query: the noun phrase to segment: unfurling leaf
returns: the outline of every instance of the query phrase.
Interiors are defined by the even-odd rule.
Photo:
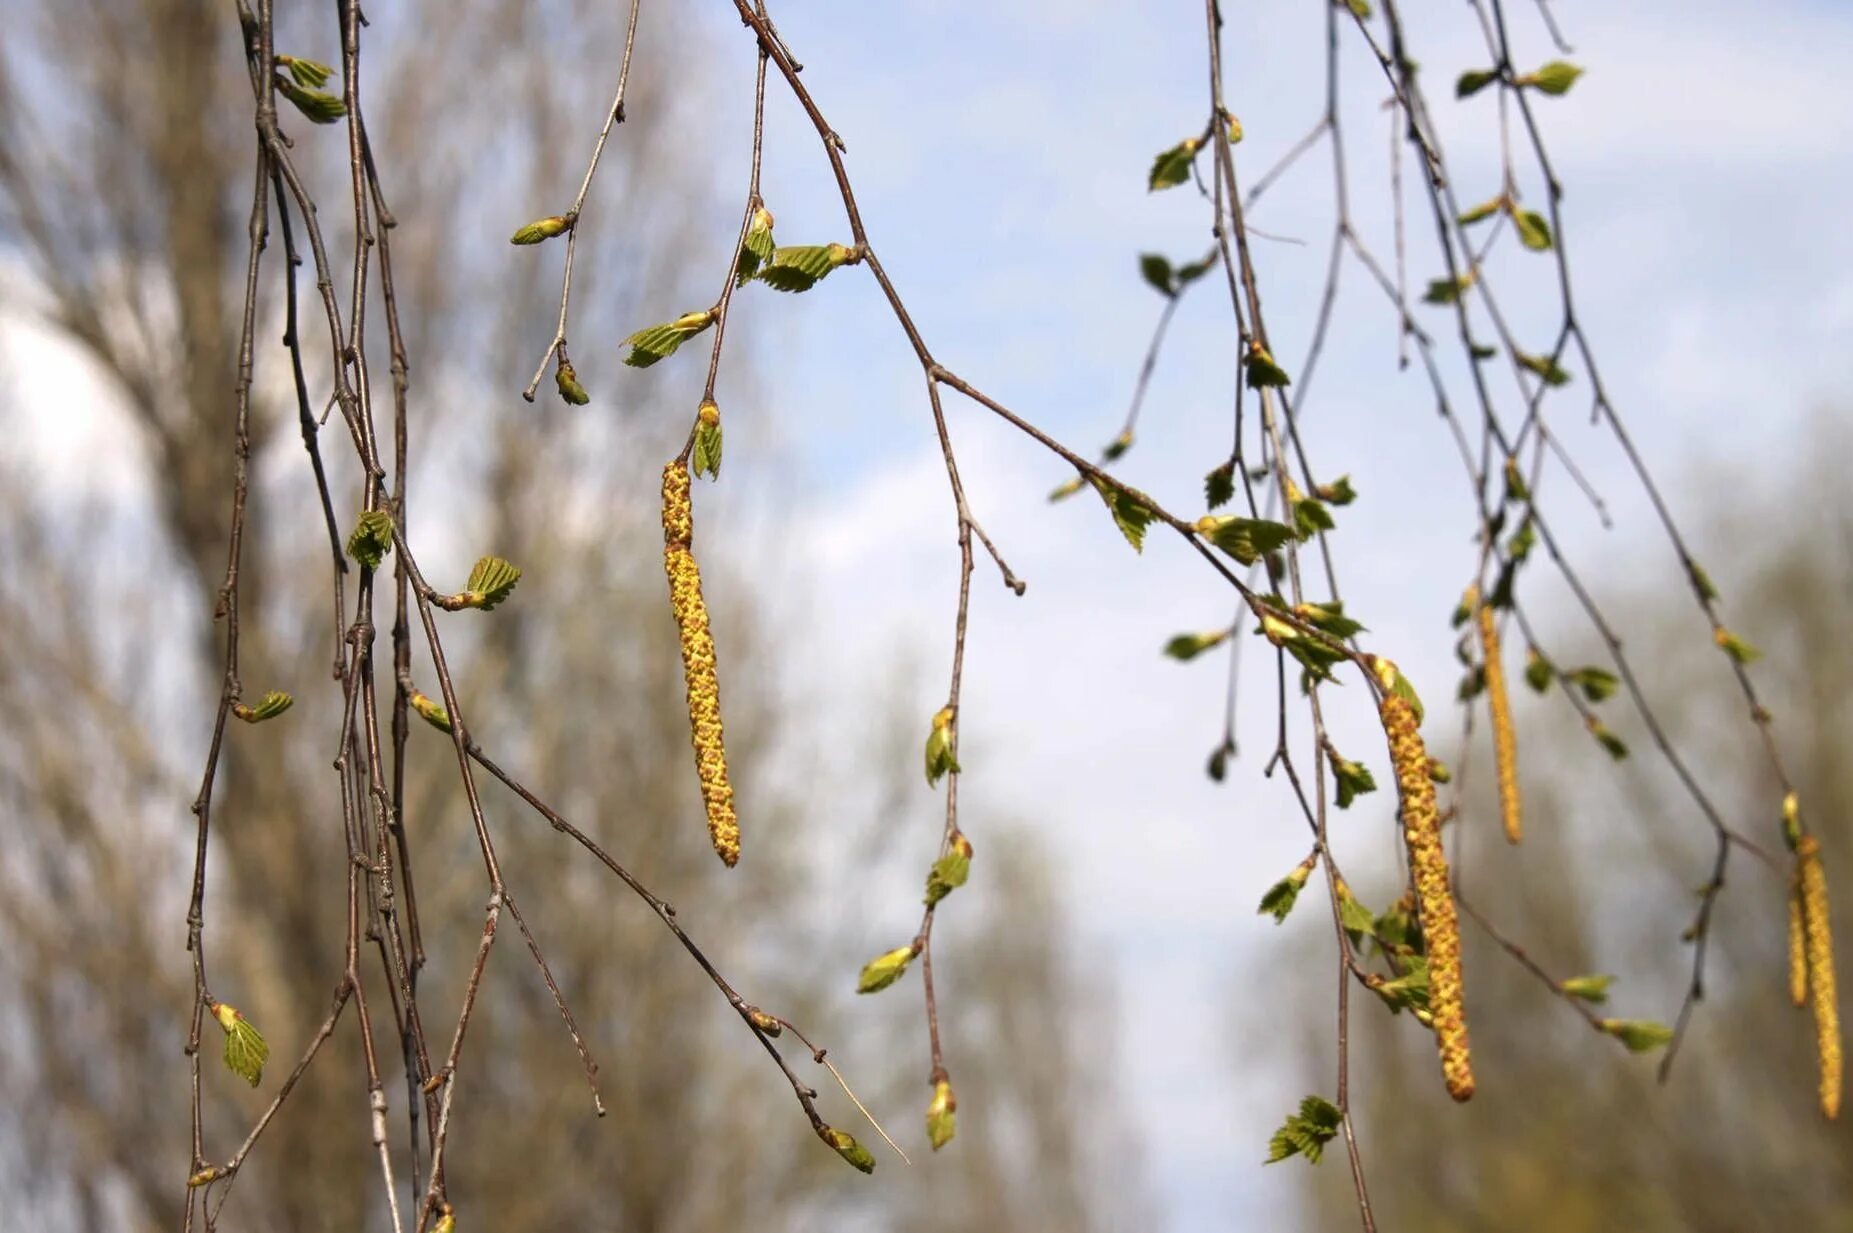
[[[859,973],[857,992],[863,994],[877,992],[893,984],[903,975],[915,954],[912,945],[894,949],[879,956],[865,964]]]
[[[1302,541],[1309,540],[1321,532],[1335,531],[1335,523],[1327,507],[1319,500],[1302,496],[1289,496],[1296,537]]]
[[[1602,1030],[1616,1037],[1632,1052],[1648,1052],[1662,1047],[1669,1043],[1674,1035],[1672,1029],[1656,1021],[1638,1020],[1604,1019],[1600,1025]]]
[[[782,1034],[783,1025],[778,1018],[756,1007],[748,1007],[747,1016],[752,1026],[765,1036],[776,1038]]]
[[[1297,1154],[1316,1164],[1320,1160],[1324,1145],[1337,1135],[1343,1118],[1337,1107],[1320,1096],[1307,1096],[1302,1100],[1298,1112],[1290,1115],[1270,1139],[1267,1163],[1275,1163]]]
[[[855,250],[838,243],[831,243],[826,245],[781,247],[775,248],[755,277],[778,291],[796,293],[809,290],[836,268],[852,262],[856,257]]]
[[[1613,695],[1619,685],[1619,678],[1612,672],[1596,666],[1587,666],[1565,673],[1566,679],[1581,689],[1588,701],[1592,703],[1601,703]]]
[[[515,245],[535,245],[564,233],[572,225],[565,216],[550,216],[524,225],[513,234],[510,242]]]
[[[693,449],[693,474],[698,477],[705,476],[717,480],[722,458],[723,433],[718,405],[711,400],[704,400],[698,410],[698,420]]]
[[[1294,906],[1298,896],[1314,869],[1315,858],[1309,856],[1285,877],[1273,885],[1264,895],[1257,910],[1258,914],[1273,916],[1277,924],[1284,922]]]
[[[930,788],[936,786],[939,779],[947,773],[958,773],[962,770],[953,753],[952,722],[955,714],[950,706],[936,713],[932,720],[925,748],[925,773]]]
[[[674,321],[647,327],[626,338],[621,345],[630,349],[624,361],[626,365],[639,368],[648,367],[674,353],[682,343],[706,330],[713,322],[713,314],[704,310],[684,314]]]
[[[1594,716],[1590,716],[1586,722],[1589,731],[1602,746],[1612,759],[1618,761],[1626,759],[1629,754],[1628,746]]]
[[[415,691],[408,697],[408,703],[417,714],[432,726],[443,732],[448,733],[452,732],[452,723],[448,712],[440,702],[425,695],[421,692]]]
[[[1168,640],[1164,648],[1165,655],[1180,661],[1186,662],[1221,644],[1229,637],[1232,630],[1226,629],[1202,633],[1181,633]]]
[[[1499,75],[1497,70],[1471,70],[1461,74],[1457,80],[1456,89],[1457,98],[1465,99],[1477,93],[1497,79]]]
[[[1130,429],[1126,429],[1116,436],[1102,451],[1103,459],[1108,462],[1113,462],[1119,459],[1130,449],[1134,442],[1134,435]]]
[[[1097,477],[1093,483],[1109,510],[1116,524],[1125,538],[1137,551],[1142,552],[1144,537],[1148,527],[1155,517],[1154,513],[1129,494]]]
[[[1155,191],[1172,187],[1184,183],[1189,177],[1191,164],[1201,144],[1198,138],[1187,138],[1175,146],[1159,154],[1154,161],[1148,179],[1148,191]]]
[[[1470,225],[1488,219],[1505,206],[1506,199],[1503,195],[1481,203],[1460,214],[1457,221],[1463,225]]]
[[[846,1161],[861,1172],[868,1174],[874,1171],[876,1163],[873,1155],[849,1133],[825,1126],[817,1133]]]
[[[1553,241],[1549,225],[1542,215],[1534,211],[1525,211],[1513,209],[1512,216],[1520,241],[1528,249],[1535,251],[1545,251],[1551,249]]]
[[[1217,509],[1231,500],[1234,494],[1233,471],[1233,460],[1222,464],[1208,473],[1205,478],[1204,487],[1207,507],[1211,509]]]
[[[1514,351],[1514,358],[1521,366],[1539,376],[1547,386],[1557,387],[1567,384],[1571,379],[1570,374],[1549,357]]]
[[[1335,756],[1332,763],[1336,784],[1336,804],[1341,809],[1349,808],[1357,796],[1376,791],[1377,786],[1369,769],[1361,763],[1346,760]]]
[[[755,211],[744,237],[736,270],[736,286],[742,285],[754,277],[766,261],[770,260],[775,248],[773,233],[773,215],[762,204]]]
[[[325,85],[335,71],[330,66],[311,60],[279,53],[275,58],[278,65],[286,69],[296,84],[308,88],[318,88]]]
[[[589,395],[577,378],[573,365],[562,356],[557,365],[556,372],[556,386],[562,400],[571,405],[586,405],[589,401]]]
[[[941,1078],[935,1085],[934,1095],[926,1113],[927,1134],[932,1149],[936,1151],[952,1140],[956,1129],[956,1098],[948,1080]]]
[[[1153,253],[1143,253],[1139,258],[1141,274],[1148,283],[1161,294],[1167,297],[1175,296],[1177,292],[1175,273],[1169,259],[1161,254]]]
[[[1527,661],[1524,673],[1526,682],[1533,691],[1541,694],[1547,691],[1554,674],[1554,669],[1549,660],[1532,647],[1528,652]]]
[[[962,832],[955,832],[950,851],[933,865],[926,879],[925,904],[930,907],[935,906],[953,890],[965,884],[968,878],[973,851],[972,845]]]
[[[1425,303],[1437,305],[1450,305],[1458,302],[1462,294],[1474,285],[1474,278],[1471,272],[1456,278],[1441,278],[1430,280],[1423,297]]]
[[[1258,345],[1252,345],[1246,359],[1246,380],[1249,388],[1254,389],[1286,387],[1291,384],[1288,374],[1274,359],[1269,351]]]
[[[1747,664],[1760,658],[1761,652],[1740,637],[1719,626],[1714,635],[1714,640],[1733,662],[1740,664]]]
[[[211,1011],[226,1034],[223,1058],[228,1068],[255,1088],[261,1082],[262,1072],[268,1056],[268,1047],[263,1037],[241,1012],[226,1003],[216,1002],[210,1005]]]
[[[1345,506],[1351,504],[1356,498],[1357,494],[1348,475],[1342,475],[1336,480],[1329,483],[1318,485],[1315,489],[1315,495],[1322,501],[1334,506]]]
[[[483,556],[477,560],[468,578],[463,596],[465,606],[486,611],[491,610],[507,599],[521,576],[521,570],[503,559],[492,556]]]
[[[1052,503],[1058,502],[1082,490],[1086,482],[1085,476],[1078,474],[1076,476],[1058,486],[1049,493],[1048,500]]]
[[[1451,772],[1446,764],[1440,759],[1432,756],[1427,759],[1427,772],[1431,781],[1437,784],[1446,784],[1452,781]]]
[[[333,124],[346,115],[346,107],[342,99],[321,90],[304,88],[285,78],[274,78],[277,91],[282,94],[311,122],[319,124]]]
[[[255,706],[247,706],[241,703],[234,705],[232,709],[235,715],[244,722],[255,724],[263,722],[279,715],[288,710],[293,704],[293,697],[286,692],[273,690],[266,693]]]
[[[1615,978],[1611,975],[1586,975],[1566,979],[1559,983],[1560,990],[1567,995],[1592,1004],[1599,1004],[1607,1001],[1607,991]]]
[[[1284,524],[1269,520],[1224,516],[1204,515],[1195,525],[1195,529],[1213,544],[1243,565],[1251,565],[1264,555],[1276,551],[1293,538],[1293,530]]]
[[[346,546],[348,554],[365,568],[376,570],[392,546],[394,525],[391,513],[376,509],[364,511],[359,517]]]
[[[1561,60],[1556,60],[1547,63],[1535,71],[1517,78],[1517,85],[1534,87],[1548,95],[1560,96],[1568,92],[1584,70],[1578,66]]]

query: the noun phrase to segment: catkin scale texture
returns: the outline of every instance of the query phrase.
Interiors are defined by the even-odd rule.
[[[1436,793],[1428,772],[1428,758],[1414,711],[1408,700],[1387,691],[1379,708],[1399,789],[1401,820],[1428,957],[1429,1000],[1446,1088],[1455,1101],[1469,1100],[1474,1090],[1467,1026],[1464,1013],[1460,933],[1441,836]]]
[[[1788,946],[1790,995],[1794,1006],[1801,1007],[1807,1005],[1807,962],[1804,917],[1799,882],[1788,897]]]
[[[1808,985],[1816,1027],[1819,1062],[1821,1111],[1828,1119],[1837,1119],[1842,1091],[1842,1042],[1839,1022],[1826,881],[1815,837],[1805,834],[1797,844]]]
[[[1478,625],[1483,653],[1485,680],[1495,746],[1497,786],[1504,832],[1509,842],[1516,844],[1522,840],[1521,806],[1516,764],[1516,734],[1511,712],[1510,696],[1505,675],[1494,609],[1487,603],[1478,607]]]
[[[662,491],[665,565],[684,666],[691,735],[712,844],[724,863],[731,867],[739,858],[740,836],[726,764],[715,651],[706,604],[701,591],[699,569],[692,552],[692,511],[689,473],[679,462],[672,462],[664,468]]]

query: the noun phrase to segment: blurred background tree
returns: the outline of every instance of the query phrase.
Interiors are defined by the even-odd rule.
[[[1817,1066],[1809,1014],[1788,1004],[1783,875],[1744,859],[1719,904],[1706,997],[1666,1086],[1656,1083],[1657,1054],[1635,1056],[1591,1028],[1470,921],[1463,923],[1478,1093],[1468,1106],[1448,1107],[1428,1034],[1367,998],[1353,1001],[1352,1104],[1380,1227],[1455,1233],[1548,1229],[1558,1233],[1853,1229],[1853,1127],[1823,1121],[1812,1102]],[[1488,737],[1482,724],[1467,754],[1434,745],[1477,781],[1465,798],[1462,882],[1467,899],[1556,979],[1600,972],[1617,976],[1601,1014],[1671,1021],[1689,976],[1690,948],[1677,940],[1714,856],[1709,836],[1629,715],[1614,722],[1635,753],[1623,764],[1590,759],[1589,738],[1558,695],[1540,698],[1520,688],[1515,696],[1528,822],[1522,849],[1499,840]],[[1738,493],[1728,522],[1714,514],[1707,555],[1734,562],[1739,579],[1727,597],[1744,634],[1768,653],[1760,668],[1800,793],[1817,820],[1830,879],[1846,880],[1853,776],[1844,755],[1853,672],[1839,617],[1853,588],[1853,512],[1833,463],[1848,443],[1845,427],[1823,415],[1813,436],[1822,445],[1804,475],[1763,487],[1717,462],[1690,475],[1684,488]],[[1700,770],[1726,815],[1762,843],[1777,832],[1771,804],[1781,798],[1720,675],[1729,669],[1695,630],[1692,613],[1615,572],[1607,591],[1674,741]],[[1301,1171],[1306,1229],[1355,1229],[1358,1212],[1341,1161]],[[1308,1090],[1330,1087],[1332,1007],[1308,996],[1295,1005]],[[1288,953],[1331,946],[1329,928],[1309,914]],[[1358,887],[1367,902],[1386,901],[1397,874],[1385,872]],[[1570,662],[1600,662],[1600,645],[1586,639]]]
[[[183,1042],[191,991],[183,929],[193,793],[218,666],[209,615],[225,564],[231,402],[251,157],[248,91],[231,5],[200,0],[19,0],[0,57],[0,258],[15,263],[7,307],[84,354],[101,396],[122,407],[126,489],[75,509],[14,453],[0,464],[0,799],[12,821],[0,882],[0,1165],[10,1228],[176,1229],[188,1160]],[[725,880],[700,836],[677,656],[658,560],[654,475],[679,418],[644,394],[608,415],[538,416],[503,391],[545,343],[529,326],[552,320],[556,265],[466,260],[457,233],[495,234],[578,173],[583,120],[604,105],[623,28],[621,5],[423,0],[369,15],[369,125],[398,225],[390,239],[411,370],[414,451],[409,523],[430,533],[425,568],[458,578],[481,545],[524,566],[521,599],[450,640],[485,745],[676,904],[726,971],[832,1043],[877,1110],[906,1110],[893,1132],[917,1143],[917,1015],[911,999],[852,1020],[847,974],[865,957],[807,857],[818,841],[802,795],[804,747],[780,729],[779,611],[723,548],[752,510],[716,500],[708,548],[717,631],[727,650],[729,746],[755,834],[753,877]],[[471,1228],[812,1229],[822,1213],[875,1214],[893,1228],[1138,1228],[1138,1184],[1117,1133],[1107,1034],[1056,1009],[1112,1001],[1062,949],[1064,909],[1027,835],[993,827],[983,876],[1016,891],[978,901],[958,928],[971,930],[946,1030],[965,1060],[961,1087],[993,1112],[963,1125],[948,1168],[889,1169],[878,1192],[816,1145],[783,1084],[707,981],[640,903],[498,788],[485,797],[505,865],[599,1062],[609,1118],[594,1119],[578,1061],[538,976],[516,943],[494,957],[469,1043],[473,1071],[446,1171]],[[264,369],[254,404],[254,514],[242,577],[245,680],[297,694],[299,715],[230,748],[219,786],[211,885],[215,977],[269,1033],[274,1068],[300,1053],[338,975],[345,908],[333,749],[290,734],[334,732],[326,547],[282,353],[281,243],[274,216],[259,330]],[[701,298],[691,274],[720,264],[685,203],[707,190],[706,168],[674,155],[699,90],[698,32],[670,5],[643,23],[643,58],[676,71],[639,73],[620,141],[649,178],[607,168],[593,210],[624,225],[592,228],[580,241],[575,336],[615,340],[661,304]],[[351,1010],[232,1192],[228,1226],[348,1232],[380,1212]],[[413,880],[428,953],[420,1004],[446,1032],[475,943],[485,892],[447,741],[422,726],[412,732]],[[278,48],[337,61],[327,14],[294,6],[279,17]],[[208,1084],[207,1127],[221,1142],[242,1134],[268,1096]],[[859,840],[876,869],[919,864],[889,839],[913,792]],[[305,148],[299,155],[325,203],[344,200],[345,169]],[[327,450],[338,505],[358,488],[352,460]],[[351,248],[351,219],[324,208],[332,245]],[[374,1024],[392,1039],[384,987],[375,976]],[[306,345],[312,388],[327,388],[326,358]],[[312,273],[296,275],[312,332]],[[404,1139],[404,1084],[387,1088]]]

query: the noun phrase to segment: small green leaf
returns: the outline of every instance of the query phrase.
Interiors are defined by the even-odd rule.
[[[486,555],[477,560],[467,580],[464,595],[467,606],[489,612],[507,599],[521,576],[521,570],[503,559]]]
[[[1273,916],[1277,924],[1284,922],[1294,906],[1300,891],[1304,887],[1314,868],[1314,857],[1308,857],[1285,877],[1273,885],[1263,896],[1258,907],[1258,914]]]
[[[1148,191],[1156,191],[1169,188],[1184,183],[1189,177],[1191,164],[1201,144],[1198,138],[1187,138],[1175,146],[1160,153],[1155,159],[1148,177]]]
[[[772,229],[773,225],[772,215],[763,205],[756,210],[744,237],[736,270],[736,287],[753,278],[763,265],[773,254],[775,247]]]
[[[879,956],[865,964],[858,975],[857,993],[862,994],[877,992],[893,984],[903,975],[915,954],[914,948],[910,945],[894,949]]]
[[[1366,630],[1366,626],[1344,614],[1342,601],[1332,600],[1321,603],[1305,602],[1293,606],[1292,614],[1302,621],[1337,639],[1346,639]]]
[[[1049,493],[1048,500],[1052,503],[1059,502],[1081,491],[1086,482],[1085,476],[1078,472],[1075,477],[1059,485]]]
[[[1471,97],[1499,78],[1496,69],[1464,71],[1457,80],[1456,89],[1457,98],[1462,99]]]
[[[936,786],[939,779],[948,773],[960,773],[961,768],[953,753],[952,730],[953,710],[947,707],[936,713],[931,722],[929,735],[925,748],[925,774],[930,788]]]
[[[869,1174],[874,1171],[876,1163],[873,1155],[850,1134],[830,1127],[826,1127],[818,1133],[846,1161],[863,1173]]]
[[[1279,366],[1268,350],[1257,345],[1252,346],[1246,360],[1246,377],[1248,388],[1255,389],[1284,387],[1290,384],[1290,378],[1284,369]]]
[[[1483,202],[1458,215],[1458,222],[1463,225],[1470,225],[1486,220],[1498,212],[1505,205],[1506,199],[1503,195]]]
[[[394,525],[391,515],[386,510],[365,510],[359,517],[347,544],[347,553],[366,569],[376,570],[392,546]]]
[[[1616,762],[1626,759],[1630,752],[1624,742],[1599,721],[1592,717],[1586,722],[1590,732]]]
[[[717,480],[722,458],[723,434],[719,408],[712,400],[704,400],[698,411],[698,420],[693,449],[693,472],[697,477],[704,476]]]
[[[1607,990],[1616,978],[1611,975],[1585,975],[1566,979],[1559,983],[1560,990],[1568,996],[1593,1004],[1599,1004],[1607,1001]]]
[[[280,66],[285,67],[296,84],[308,88],[318,88],[325,85],[335,71],[329,66],[315,61],[283,54],[278,54],[275,59]]]
[[[1180,633],[1168,640],[1163,650],[1166,655],[1179,661],[1186,662],[1221,644],[1230,636],[1232,629],[1226,629],[1203,633]]]
[[[233,710],[237,717],[245,722],[253,724],[260,723],[273,718],[287,711],[293,704],[293,697],[286,692],[273,690],[264,694],[255,706],[247,706],[241,703],[234,705]]]
[[[1156,515],[1123,490],[1111,486],[1101,479],[1094,479],[1094,485],[1108,508],[1116,524],[1125,538],[1137,551],[1141,552],[1146,531]]]
[[[926,1114],[927,1135],[932,1149],[937,1151],[953,1138],[956,1130],[956,1099],[948,1080],[940,1079],[935,1085],[935,1092]]]
[[[1130,449],[1134,442],[1134,436],[1131,429],[1123,430],[1102,450],[1103,458],[1106,462],[1113,462],[1119,459]]]
[[[1348,809],[1357,796],[1377,791],[1377,786],[1369,769],[1361,763],[1334,757],[1332,765],[1336,784],[1336,803],[1339,808]]]
[[[1482,361],[1490,359],[1497,355],[1497,348],[1481,344],[1471,344],[1469,354],[1474,361]]]
[[[417,714],[432,726],[443,732],[448,733],[452,731],[451,719],[445,707],[438,701],[427,696],[420,692],[414,691],[408,699],[408,703]]]
[[[1703,599],[1709,602],[1718,600],[1719,595],[1708,574],[1696,561],[1690,561],[1689,565],[1693,584]]]
[[[1425,303],[1436,305],[1451,305],[1457,303],[1461,297],[1474,283],[1474,277],[1470,273],[1456,278],[1441,278],[1430,280],[1423,297]]]
[[[1150,286],[1166,297],[1174,297],[1177,293],[1176,275],[1169,259],[1161,254],[1153,253],[1143,253],[1139,258],[1141,274]]]
[[[263,1037],[241,1012],[226,1003],[212,1003],[210,1009],[226,1034],[223,1058],[227,1068],[256,1088],[261,1081],[262,1072],[268,1056],[268,1047]]]
[[[1225,779],[1229,759],[1236,754],[1236,748],[1232,740],[1226,740],[1211,753],[1206,762],[1206,773],[1213,782],[1220,783]]]
[[[1761,652],[1739,636],[1720,626],[1714,633],[1714,641],[1734,663],[1741,665],[1750,663],[1761,657]]]
[[[1528,516],[1517,531],[1507,543],[1507,553],[1513,563],[1521,563],[1526,560],[1537,541],[1537,529],[1533,518]]]
[[[1360,20],[1367,20],[1372,14],[1372,8],[1367,0],[1345,0],[1346,6],[1354,16]]]
[[[1348,475],[1342,475],[1337,480],[1315,487],[1315,496],[1328,504],[1341,507],[1351,504],[1356,498],[1357,494]]]
[[[1616,1037],[1632,1052],[1649,1052],[1667,1045],[1673,1037],[1673,1030],[1664,1024],[1647,1020],[1604,1019],[1600,1022],[1602,1030]]]
[[[1335,530],[1335,523],[1327,507],[1316,498],[1302,498],[1292,500],[1292,514],[1296,536],[1302,541],[1309,540],[1319,533]]]
[[[1205,476],[1204,487],[1207,506],[1211,509],[1219,508],[1231,500],[1234,494],[1233,473],[1233,462],[1231,459],[1211,471]]]
[[[1533,691],[1542,694],[1547,691],[1554,675],[1554,669],[1549,660],[1534,648],[1529,648],[1524,674],[1526,682]]]
[[[1586,666],[1571,671],[1565,674],[1568,680],[1582,690],[1587,700],[1592,703],[1600,703],[1613,696],[1619,685],[1619,678],[1611,671],[1595,666]]]
[[[1213,544],[1243,565],[1251,565],[1263,556],[1280,548],[1295,536],[1293,530],[1284,524],[1270,520],[1223,516],[1206,515],[1195,524],[1195,529]]]
[[[510,239],[513,245],[535,245],[564,233],[570,226],[569,220],[563,216],[551,216],[527,224],[517,230]]]
[[[714,315],[704,309],[685,314],[673,321],[647,327],[626,338],[621,345],[630,349],[624,361],[627,366],[642,368],[648,367],[674,353],[682,343],[706,330],[712,323]]]
[[[1302,1101],[1298,1112],[1290,1115],[1270,1139],[1267,1163],[1275,1163],[1295,1155],[1302,1155],[1311,1163],[1319,1163],[1324,1145],[1337,1135],[1343,1118],[1336,1106],[1319,1096],[1307,1096]]]
[[[1211,253],[1198,261],[1177,267],[1174,271],[1177,289],[1180,293],[1184,287],[1195,281],[1213,268],[1216,263],[1217,255],[1213,249]]]
[[[575,370],[569,362],[562,358],[558,363],[556,370],[556,387],[563,401],[571,405],[586,405],[589,401],[589,394],[577,379]]]
[[[930,907],[935,906],[953,890],[965,884],[969,876],[972,850],[969,842],[960,834],[955,836],[953,849],[934,863],[926,879],[925,904]]]
[[[1534,355],[1515,350],[1513,354],[1516,361],[1523,367],[1537,375],[1549,386],[1557,387],[1567,384],[1571,379],[1570,374],[1562,368],[1550,357]]]
[[[274,78],[277,91],[281,93],[311,122],[319,124],[333,124],[346,115],[346,107],[342,99],[324,91],[304,88],[285,78]]]
[[[780,292],[797,293],[809,290],[835,269],[855,260],[854,250],[837,242],[825,245],[781,247],[775,248],[755,277]]]
[[[1354,896],[1347,885],[1340,882],[1338,892],[1341,923],[1346,930],[1354,935],[1354,942],[1373,935],[1375,926],[1375,915]]]
[[[1512,216],[1520,240],[1524,247],[1533,251],[1547,251],[1552,247],[1553,239],[1548,223],[1542,215],[1534,211],[1513,210]]]
[[[1534,87],[1548,95],[1561,96],[1569,90],[1584,71],[1579,66],[1560,60],[1555,60],[1547,63],[1534,72],[1522,76],[1517,79],[1517,85]]]

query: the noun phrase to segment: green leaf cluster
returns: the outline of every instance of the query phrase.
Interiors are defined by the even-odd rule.
[[[1289,1115],[1281,1126],[1270,1138],[1267,1164],[1275,1163],[1296,1155],[1304,1156],[1310,1163],[1317,1164],[1322,1156],[1324,1145],[1337,1135],[1343,1118],[1337,1107],[1320,1096],[1310,1095],[1303,1099],[1297,1112]]]

